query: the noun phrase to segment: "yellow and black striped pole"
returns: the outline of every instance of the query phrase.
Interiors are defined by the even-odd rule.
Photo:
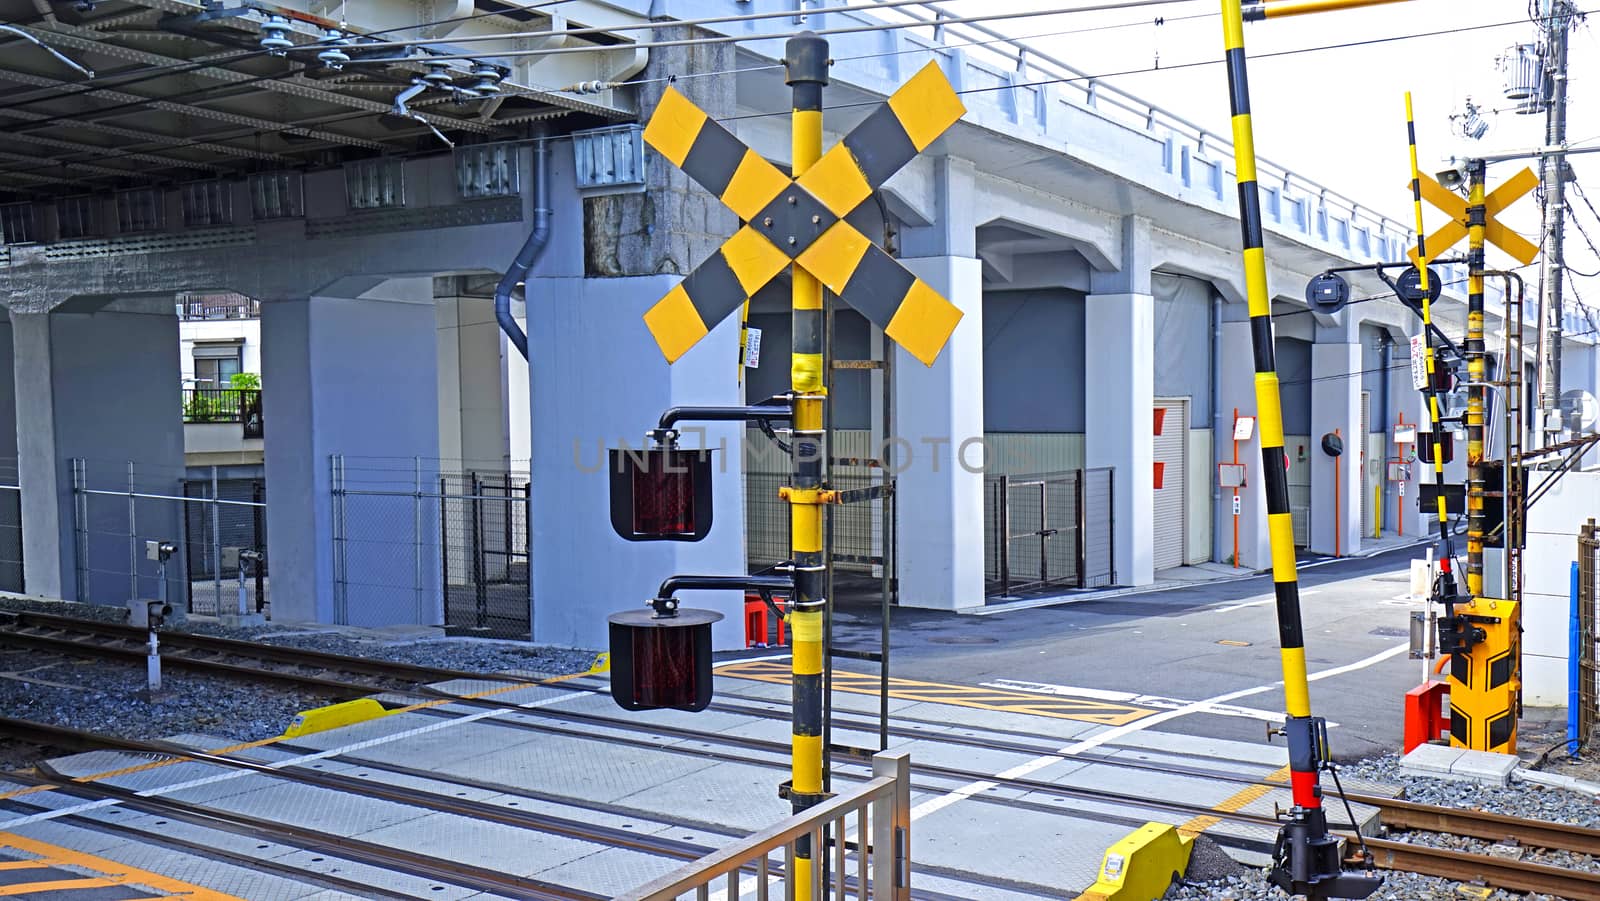
[[[1465,582],[1469,599],[1483,597],[1485,488],[1484,475],[1487,374],[1484,337],[1485,327],[1484,276],[1486,216],[1485,163],[1482,159],[1468,160],[1468,307],[1466,332],[1463,350],[1468,374],[1467,433],[1467,473],[1466,502],[1467,520]]]
[[[791,510],[791,543],[794,589],[788,614],[792,652],[792,773],[788,790],[793,812],[800,813],[823,798],[823,626],[826,597],[821,496],[826,464],[823,424],[823,302],[821,282],[802,266],[792,266],[792,321],[791,388],[793,392],[792,484],[785,493]],[[791,149],[793,177],[799,178],[822,154],[822,89],[828,82],[828,41],[808,31],[786,41],[786,80],[793,92]],[[791,897],[803,901],[815,898],[814,861],[824,858],[823,849],[812,848],[810,835],[797,838]]]
[[[1439,563],[1441,576],[1440,594],[1446,606],[1447,618],[1453,615],[1456,593],[1453,569],[1454,549],[1448,520],[1444,470],[1444,433],[1436,380],[1436,357],[1433,346],[1430,278],[1424,228],[1420,170],[1418,160],[1411,92],[1406,92],[1405,101],[1415,218],[1417,230],[1417,260],[1422,312],[1427,384],[1424,389],[1429,405],[1430,427],[1429,439],[1433,463],[1437,518],[1440,535]]]
[[[1283,732],[1289,746],[1292,804],[1278,838],[1270,880],[1288,893],[1319,897],[1364,898],[1378,888],[1382,879],[1371,872],[1343,872],[1339,839],[1328,832],[1319,779],[1320,766],[1328,759],[1325,722],[1311,714],[1284,446],[1279,380],[1277,374],[1255,154],[1243,30],[1244,12],[1241,0],[1222,0],[1226,68],[1228,72],[1243,261],[1250,321],[1266,503],[1287,718]]]

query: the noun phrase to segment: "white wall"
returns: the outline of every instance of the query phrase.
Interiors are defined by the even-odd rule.
[[[1566,706],[1571,564],[1576,558],[1576,543],[1579,526],[1590,517],[1600,518],[1600,470],[1568,473],[1529,509],[1527,549],[1524,556],[1523,647],[1523,673],[1524,703],[1529,706]],[[1529,473],[1529,492],[1541,485],[1546,473]]]
[[[233,340],[241,340],[241,372],[261,374],[261,324],[259,319],[235,319],[231,320],[195,320],[179,322],[181,376],[185,386],[192,386],[194,377],[193,348],[197,342],[211,342]]]

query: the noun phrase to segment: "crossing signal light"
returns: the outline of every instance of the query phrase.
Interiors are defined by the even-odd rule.
[[[712,525],[712,471],[709,451],[659,447],[645,450],[613,449],[609,451],[611,519],[614,531],[628,541],[698,541],[706,537]]]
[[[1418,456],[1425,463],[1432,464],[1434,460],[1434,442],[1431,435],[1423,435],[1418,443]],[[1442,462],[1449,465],[1453,459],[1454,437],[1447,432],[1442,442],[1440,443]]]
[[[693,712],[705,709],[712,699],[712,625],[724,617],[715,611],[677,608],[674,600],[670,602],[670,612],[663,613],[662,602],[657,602],[655,611],[640,608],[608,616],[612,697],[625,710],[675,709]]]

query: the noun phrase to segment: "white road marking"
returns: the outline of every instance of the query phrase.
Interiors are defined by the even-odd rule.
[[[1019,778],[1083,752],[1154,726],[1191,713],[1206,712],[1215,705],[1277,689],[1283,682],[1276,682],[1226,693],[1159,713],[1135,722],[1103,730],[1064,747],[1052,754],[1044,755],[997,774],[994,780],[1005,780]],[[947,793],[924,801],[912,808],[910,818],[915,820],[999,785],[999,781],[977,780]],[[1309,675],[1308,681],[1316,681],[1360,670],[1409,651],[1409,641],[1349,664]]]
[[[1275,597],[1268,597],[1263,599],[1212,609],[1204,612],[1217,613],[1226,613],[1245,608],[1268,605],[1275,602]],[[1322,593],[1318,588],[1300,592],[1299,596],[1303,598]]]
[[[284,759],[266,764],[268,769],[279,769],[334,757],[455,726],[514,713],[519,710],[540,708],[587,696],[585,693],[571,692],[517,705],[513,708],[490,709],[314,753]],[[121,799],[104,799],[15,818],[0,823],[0,831],[8,831],[20,826],[122,804]],[[261,775],[259,770],[232,770],[137,792],[134,797],[157,797],[183,790],[254,775]]]

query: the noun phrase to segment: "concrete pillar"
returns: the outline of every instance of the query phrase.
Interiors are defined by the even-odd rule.
[[[984,595],[984,535],[983,370],[982,273],[980,261],[971,257],[941,256],[901,260],[907,268],[963,311],[964,316],[933,366],[927,367],[898,347],[894,349],[893,392],[894,423],[887,453],[897,471],[896,524],[901,605],[945,609],[982,606]]]
[[[85,487],[99,491],[128,491],[130,462],[134,490],[140,494],[179,495],[184,471],[177,321],[168,300],[114,304],[65,304],[57,313],[12,315],[18,421],[28,425],[18,432],[17,452],[21,494],[25,588],[29,593],[119,606],[132,599],[157,597],[156,564],[144,558],[143,541],[153,539],[182,542],[180,502],[140,498],[130,518],[128,499],[101,495],[84,496],[80,508],[74,490],[73,460],[82,458]],[[182,556],[168,566],[170,599],[182,601]],[[76,518],[81,508],[89,517],[80,532]]]
[[[529,282],[531,392],[533,412],[532,551],[533,634],[536,641],[603,649],[608,641],[607,615],[644,606],[664,578],[674,574],[741,574],[746,572],[744,555],[742,423],[705,424],[705,444],[697,433],[685,431],[681,447],[713,447],[713,524],[709,536],[700,542],[628,542],[617,535],[610,524],[608,448],[647,446],[645,435],[666,408],[676,405],[733,405],[741,403],[734,368],[738,344],[738,317],[729,316],[670,368],[640,318],[680,280],[674,275],[611,279],[539,278]],[[712,631],[716,648],[743,648],[743,599],[737,592],[684,592],[683,606],[714,609],[726,616]]]
[[[1241,417],[1257,417],[1250,326],[1242,305],[1228,305],[1224,315],[1236,315],[1241,318],[1222,321],[1219,345],[1219,402],[1226,428],[1233,428],[1232,412],[1236,407]],[[1239,545],[1238,560],[1241,568],[1260,569],[1270,566],[1270,538],[1267,527],[1258,420],[1249,440],[1239,442],[1238,460],[1245,465],[1246,485],[1240,491],[1240,514],[1238,518]],[[1219,505],[1215,526],[1218,559],[1224,561],[1233,554],[1234,521],[1231,491],[1224,491],[1224,503]],[[1229,434],[1221,434],[1216,444],[1217,462],[1232,462],[1233,445]]]
[[[443,619],[437,560],[438,503],[409,496],[416,486],[415,459],[422,458],[422,490],[437,492],[438,423],[437,330],[430,279],[351,276],[307,298],[263,303],[263,384],[267,394],[265,457],[273,615],[276,621],[341,622],[359,625],[439,624]],[[334,516],[332,458],[343,454],[351,488],[385,492],[389,495],[345,497],[343,518]],[[342,577],[336,586],[335,552],[342,554]]]
[[[1360,409],[1362,347],[1354,343],[1316,343],[1312,344],[1311,431],[1308,453],[1311,470],[1310,549],[1316,553],[1350,555],[1361,550],[1361,462],[1367,436],[1361,432]],[[1322,437],[1337,430],[1344,443],[1344,453],[1336,459],[1323,452]]]
[[[1085,300],[1085,372],[1089,390],[1085,391],[1086,466],[1114,468],[1114,537],[1117,584],[1141,585],[1153,582],[1151,535],[1154,509],[1153,452],[1153,371],[1150,362],[1154,349],[1154,299],[1149,293],[1091,294]]]
[[[0,590],[18,592],[23,591],[21,510],[17,468],[17,433],[14,359],[11,322],[8,317],[0,310]]]
[[[447,469],[494,471],[506,469],[508,456],[506,362],[503,355],[508,345],[495,318],[492,298],[444,295],[437,297],[440,455]],[[523,363],[514,347],[509,350]]]

